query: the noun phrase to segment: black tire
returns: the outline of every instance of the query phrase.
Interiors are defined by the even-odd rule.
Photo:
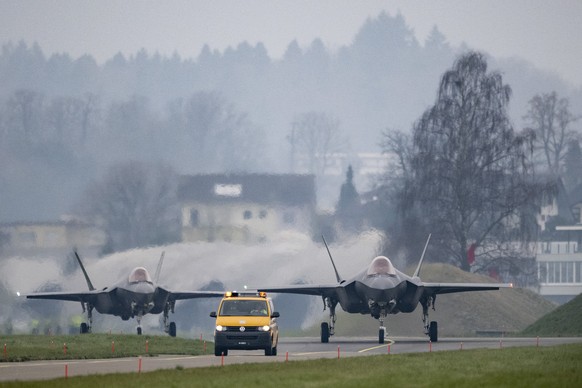
[[[321,343],[328,343],[329,341],[329,324],[326,322],[322,322],[321,325]]]
[[[429,331],[429,337],[431,342],[438,342],[438,325],[436,321],[432,321],[430,322]]]
[[[87,334],[89,332],[88,325],[87,323],[81,323],[80,328],[80,333],[83,334]]]
[[[169,327],[169,335],[172,337],[176,337],[177,331],[176,327],[176,323],[174,322],[170,322]]]
[[[228,354],[228,349],[226,349],[215,347],[215,356],[223,356],[221,355],[227,356]]]
[[[383,344],[384,343],[385,335],[385,330],[384,328],[380,328],[379,330],[379,334],[378,341],[379,339],[379,344]]]
[[[137,335],[142,335],[142,329],[141,327],[137,327]]]
[[[271,353],[272,356],[277,356],[277,347],[276,345],[273,349],[272,347],[272,353],[271,351],[272,355]]]

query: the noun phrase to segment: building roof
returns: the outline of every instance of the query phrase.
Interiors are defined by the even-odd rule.
[[[284,174],[208,174],[205,175],[181,176],[178,189],[178,199],[182,202],[192,201],[206,203],[216,203],[245,202],[267,204],[281,204],[291,206],[301,206],[306,205],[315,206],[316,202],[315,179],[314,175]]]

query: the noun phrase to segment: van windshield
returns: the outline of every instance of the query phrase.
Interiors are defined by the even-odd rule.
[[[234,299],[229,300],[224,300],[221,307],[219,315],[223,316],[268,316],[267,301],[248,300]]]

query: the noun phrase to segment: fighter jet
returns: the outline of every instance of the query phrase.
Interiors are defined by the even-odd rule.
[[[48,299],[80,302],[84,313],[87,312],[87,322],[83,322],[80,326],[81,334],[91,332],[92,326],[92,312],[95,308],[99,313],[118,316],[125,320],[136,317],[137,323],[137,334],[142,335],[141,320],[145,314],[156,314],[163,313],[164,331],[172,337],[176,336],[176,322],[169,322],[169,312],[174,313],[176,300],[212,297],[220,297],[224,296],[224,291],[173,291],[157,285],[160,272],[164,257],[164,253],[160,256],[154,280],[150,276],[147,270],[143,267],[137,267],[132,270],[127,277],[123,278],[113,285],[99,290],[95,289],[77,252],[73,252],[79,264],[86,280],[89,290],[77,292],[52,292],[36,293],[25,295],[30,299]]]
[[[429,321],[429,306],[434,310],[436,296],[442,294],[473,291],[497,290],[501,288],[512,287],[512,284],[487,283],[434,283],[422,282],[419,276],[421,267],[430,239],[429,235],[417,267],[412,277],[401,272],[395,268],[389,258],[382,256],[375,257],[369,265],[349,280],[342,279],[337,270],[327,243],[323,240],[335,272],[337,284],[309,285],[296,285],[256,288],[260,291],[279,293],[318,295],[323,299],[324,309],[328,308],[330,313],[329,322],[321,322],[321,342],[326,344],[334,333],[336,318],[336,307],[338,303],[345,312],[352,313],[370,314],[373,318],[378,319],[380,324],[378,338],[380,344],[384,343],[386,331],[384,321],[388,314],[407,313],[413,312],[419,303],[422,307],[424,330],[432,342],[438,342],[438,326],[436,321]]]

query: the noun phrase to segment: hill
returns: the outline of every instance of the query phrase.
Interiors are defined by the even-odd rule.
[[[477,332],[502,333],[517,333],[532,324],[538,319],[553,310],[557,306],[531,290],[516,288],[496,291],[470,292],[438,296],[435,305],[436,311],[429,311],[429,318],[439,322],[439,334],[445,336],[472,336]],[[494,279],[478,274],[468,273],[448,264],[425,264],[421,272],[421,280],[428,282],[466,282],[470,283],[495,282]],[[422,309],[420,304],[415,311],[409,314],[401,313],[389,316],[385,323],[389,336],[423,336]],[[338,318],[336,324],[336,332],[337,336],[348,335],[376,335],[378,328],[378,321],[368,316],[343,313],[338,307]],[[315,336],[319,329],[319,322],[309,329]]]
[[[572,336],[582,336],[582,326],[580,323],[582,319],[582,293],[567,303],[560,306],[542,317],[534,323],[523,330],[522,334],[530,336],[561,336],[565,337]]]

